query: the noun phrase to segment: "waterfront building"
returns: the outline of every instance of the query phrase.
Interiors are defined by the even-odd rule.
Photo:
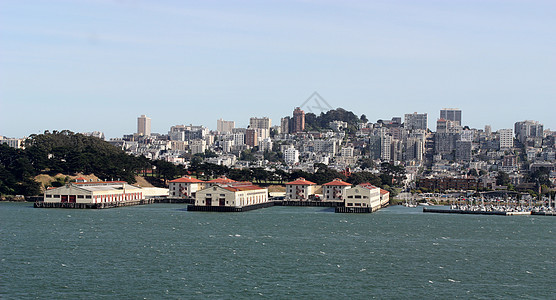
[[[324,184],[323,185],[323,200],[328,201],[340,201],[344,200],[345,191],[350,188],[351,188],[351,184],[345,182],[340,179],[337,178],[332,181]]]
[[[269,202],[268,199],[268,189],[257,186],[249,182],[230,182],[232,183],[211,186],[197,192],[195,198],[195,206],[230,207],[240,208],[248,206],[261,204]]]
[[[145,115],[140,115],[142,116],[138,117],[137,124],[137,134],[139,135],[146,136],[150,136],[151,134],[151,118],[149,118]]]
[[[205,182],[205,186],[207,187],[211,187],[217,185],[224,185],[233,183],[237,182],[237,181],[230,179],[225,176],[222,176],[215,179],[210,180]]]
[[[139,200],[144,199],[144,197],[142,189],[128,184],[124,181],[107,181],[87,182],[81,179],[77,182],[74,182],[58,188],[47,189],[44,193],[43,198],[45,203],[81,203],[85,204],[104,203],[113,203],[117,202]]]
[[[345,195],[345,207],[357,207],[370,208],[374,211],[380,209],[381,205],[380,188],[374,186],[369,183],[363,183],[351,188],[346,190]]]
[[[170,197],[179,198],[190,198],[195,197],[196,192],[204,187],[205,182],[201,180],[188,176],[184,176],[184,177],[169,181],[169,193]]]
[[[303,178],[299,178],[294,181],[286,183],[286,200],[308,200],[308,198],[314,194],[316,183],[308,181]]]
[[[390,196],[390,192],[386,190],[382,189],[380,189],[380,198],[381,206],[383,207],[389,204]]]

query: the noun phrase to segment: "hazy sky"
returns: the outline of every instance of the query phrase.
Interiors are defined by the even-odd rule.
[[[494,130],[513,127],[514,122],[527,119],[540,121],[547,128],[556,129],[556,1],[513,0],[377,1],[101,1],[39,1],[1,0],[0,5],[0,136],[21,137],[46,130],[103,131],[108,138],[136,132],[137,117],[143,113],[152,118],[152,132],[166,133],[173,124],[200,124],[215,130],[217,119],[234,120],[237,127],[246,126],[250,116],[269,116],[274,126],[316,91],[333,107],[342,107],[367,116],[371,121],[416,112],[429,114],[429,127],[434,130],[441,107],[462,108],[464,124],[478,129],[489,123]]]

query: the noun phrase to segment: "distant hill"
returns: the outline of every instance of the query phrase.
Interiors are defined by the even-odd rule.
[[[328,111],[325,113],[323,112],[318,116],[313,113],[307,113],[305,116],[305,125],[308,131],[315,130],[322,130],[329,129],[329,123],[333,121],[342,121],[348,123],[348,127],[356,127],[358,123],[362,122],[360,118],[351,111],[347,111],[342,108],[338,108],[333,110]]]

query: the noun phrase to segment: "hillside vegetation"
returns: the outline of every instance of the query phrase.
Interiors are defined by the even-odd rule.
[[[127,154],[123,151],[98,138],[76,134],[70,131],[65,130],[60,132],[55,131],[37,135],[31,135],[26,141],[24,150],[11,148],[6,145],[0,145],[0,194],[11,195],[35,195],[41,193],[41,184],[35,180],[36,176],[42,174],[53,176],[54,180],[38,176],[37,179],[51,185],[61,184],[69,180],[77,174],[92,174],[100,179],[114,180],[119,179],[132,183],[136,183],[135,174],[141,170],[150,167],[154,163],[143,157],[137,157]],[[56,174],[68,174],[62,176]],[[68,180],[66,176],[71,176]]]

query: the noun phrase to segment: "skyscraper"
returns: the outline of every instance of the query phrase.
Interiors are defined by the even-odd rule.
[[[149,136],[151,135],[151,118],[149,118],[145,115],[140,115],[142,116],[138,117],[137,124],[137,133],[138,135]]]
[[[412,113],[414,114],[405,114],[404,119],[404,128],[405,128],[409,130],[413,130],[418,129],[427,130],[428,124],[428,120],[427,113],[419,114],[416,112]]]
[[[293,112],[293,133],[301,132],[305,130],[305,115],[304,111],[299,108],[301,107],[297,107]]]
[[[440,118],[443,119],[454,122],[458,125],[461,126],[462,113],[460,109],[454,108],[445,108],[441,110],[440,111]]]

